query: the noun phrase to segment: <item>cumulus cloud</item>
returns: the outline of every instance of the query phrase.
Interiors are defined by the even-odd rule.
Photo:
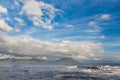
[[[51,43],[47,41],[43,41],[34,39],[30,37],[26,36],[13,37],[3,34],[1,34],[0,41],[0,52],[5,53],[21,55],[26,55],[35,56],[39,55],[39,56],[41,55],[50,56],[54,57],[52,56],[65,57],[69,57],[83,59],[89,59],[89,57],[96,57],[93,55],[95,55],[103,52],[100,51],[102,51],[102,47],[101,43],[95,43],[87,41],[80,42],[68,41],[63,41],[59,43]]]
[[[59,9],[55,9],[52,5],[45,3],[41,1],[39,2],[35,0],[28,0],[30,1],[26,0],[21,1],[25,4],[24,5],[21,12],[20,13],[20,14],[24,14],[27,15],[29,19],[33,22],[34,26],[39,26],[44,28],[51,29],[53,28],[52,23],[56,14],[56,13],[58,10]]]
[[[12,30],[14,30],[6,23],[5,22],[5,21],[0,19],[0,31],[8,32]]]
[[[109,20],[110,19],[110,15],[108,14],[104,14],[100,16],[100,19],[105,20]]]
[[[3,7],[0,5],[0,13],[8,14],[7,13],[7,9]]]

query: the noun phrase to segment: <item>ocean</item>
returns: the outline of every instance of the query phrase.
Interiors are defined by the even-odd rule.
[[[115,65],[114,63],[110,65],[95,65],[91,64],[91,65],[88,64],[84,65],[86,64],[82,65],[84,64],[76,65],[60,65],[56,64],[58,65],[48,64],[41,64],[38,62],[0,62],[0,80],[120,80],[120,67],[119,63],[117,66],[117,64]]]

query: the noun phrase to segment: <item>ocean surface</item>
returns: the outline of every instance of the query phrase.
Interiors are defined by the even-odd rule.
[[[0,62],[0,80],[120,80],[120,65],[118,64],[115,65],[113,62],[111,65],[102,64],[104,65],[96,64],[95,66],[95,63],[90,65],[90,62],[89,64],[71,65],[58,65],[46,64],[42,64],[35,62]]]

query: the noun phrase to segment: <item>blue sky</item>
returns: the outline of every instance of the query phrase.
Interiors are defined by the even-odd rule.
[[[120,19],[120,1],[118,0],[85,0],[1,0],[0,3],[0,46],[1,58],[6,57],[11,57],[8,55],[17,55],[38,56],[44,56],[48,58],[48,56],[63,57],[71,57],[73,58],[91,60],[91,59],[98,60],[102,59],[105,55],[104,59],[108,57],[112,57],[117,59],[120,60],[120,48],[120,36],[119,38],[120,32],[120,25],[119,27]]]

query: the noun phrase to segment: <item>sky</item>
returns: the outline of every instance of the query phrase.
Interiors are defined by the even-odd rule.
[[[105,61],[114,61],[119,62],[120,60],[120,6],[120,0],[0,0],[0,59],[11,58],[27,58],[36,57],[42,59],[55,59],[64,57],[68,57],[81,61],[86,60]]]

